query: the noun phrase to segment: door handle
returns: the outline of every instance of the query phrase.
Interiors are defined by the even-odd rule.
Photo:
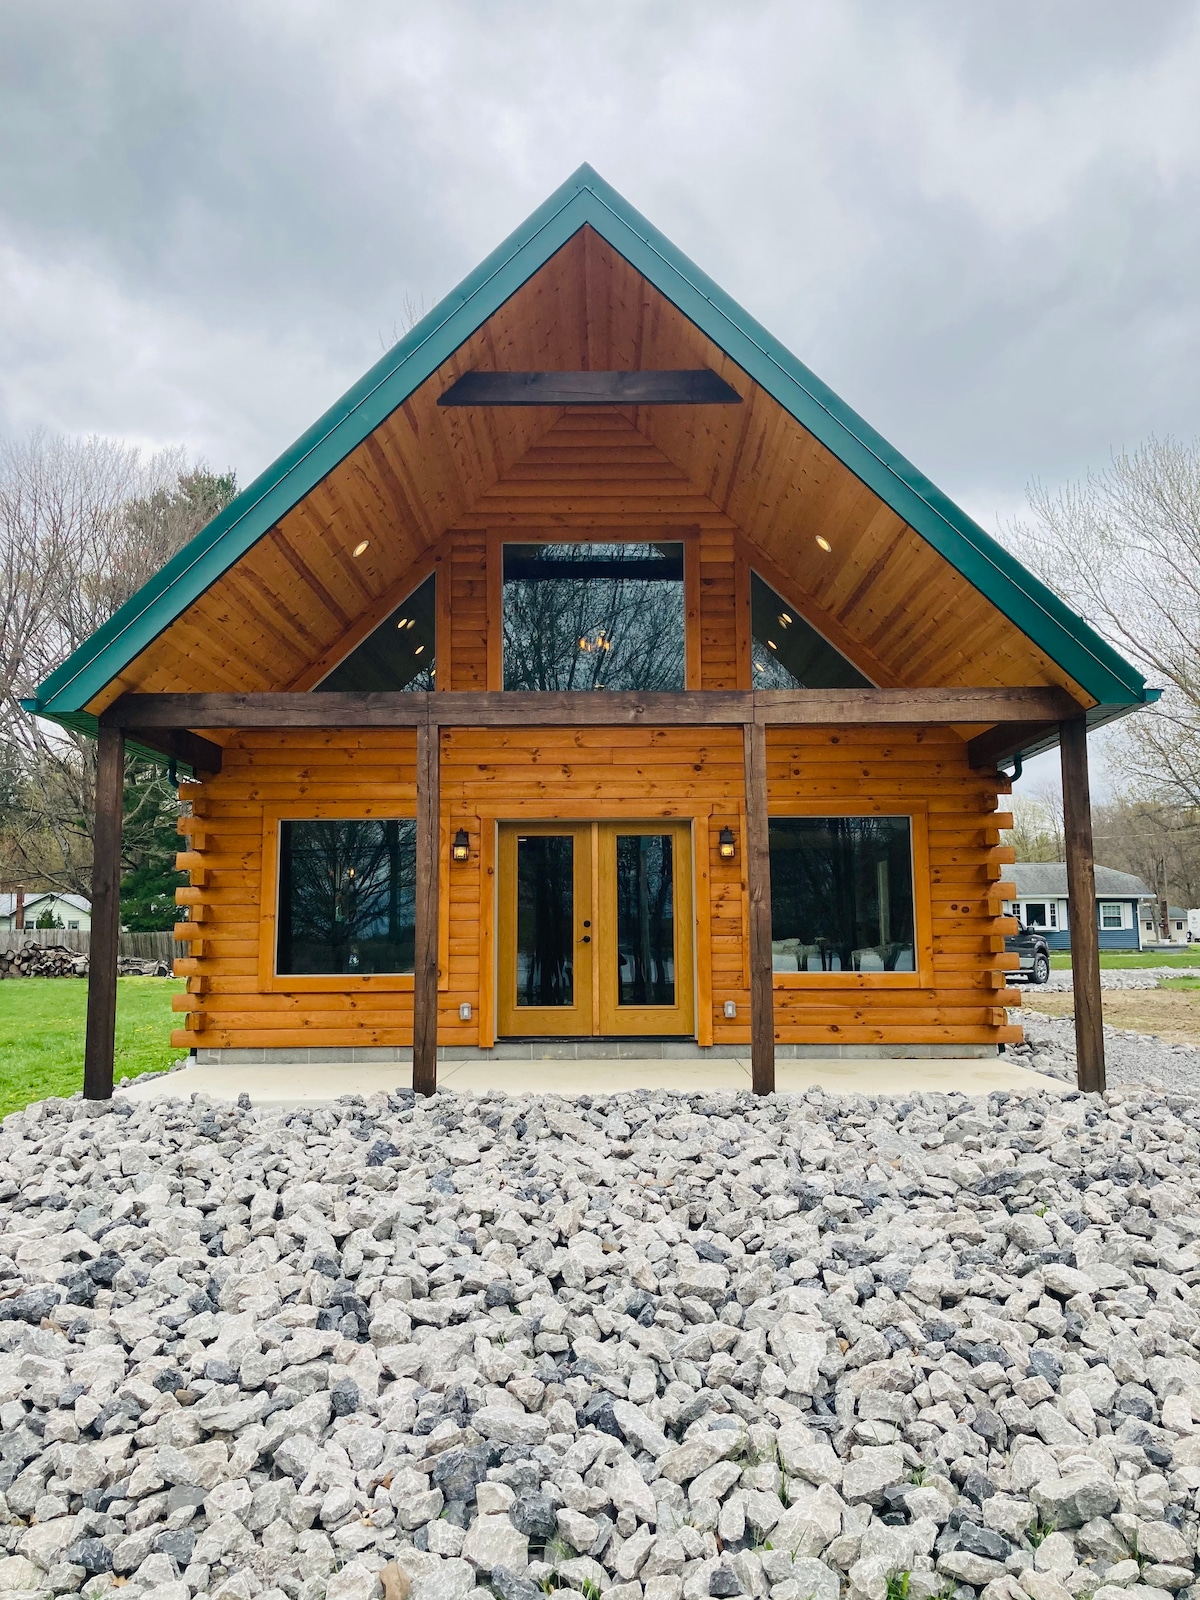
[[[590,943],[591,939],[590,935],[584,935],[582,937],[581,942],[585,944]]]

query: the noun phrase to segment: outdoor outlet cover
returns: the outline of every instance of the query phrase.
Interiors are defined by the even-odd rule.
[[[471,1007],[470,1003],[465,1002],[460,1004],[459,1011],[460,1020],[469,1020],[471,1016]]]
[[[737,1013],[736,1003],[731,1000],[727,1000],[724,1004],[723,1010],[725,1018],[735,1018]]]

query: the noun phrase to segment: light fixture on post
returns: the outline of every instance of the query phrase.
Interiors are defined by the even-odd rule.
[[[736,843],[734,834],[730,826],[726,825],[720,829],[718,841],[719,854],[722,859],[730,860],[734,859],[736,851]]]
[[[470,850],[469,837],[465,829],[459,828],[454,837],[451,848],[451,857],[454,862],[465,862],[469,860]]]

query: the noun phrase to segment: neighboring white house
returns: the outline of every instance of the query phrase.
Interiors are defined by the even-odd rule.
[[[63,929],[89,931],[91,924],[91,908],[89,899],[75,894],[32,891],[24,895],[24,926],[26,931],[33,930],[41,917],[52,916]],[[15,930],[16,897],[14,893],[0,893],[0,931],[11,931]]]
[[[1200,937],[1200,929],[1192,928],[1192,918],[1200,918],[1200,913],[1168,905],[1169,943],[1186,945],[1192,937]],[[1162,943],[1161,918],[1161,905],[1157,899],[1143,905],[1141,913],[1143,943]]]

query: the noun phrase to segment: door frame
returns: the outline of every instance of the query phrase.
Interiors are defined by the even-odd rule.
[[[673,926],[676,930],[675,1005],[671,1007],[619,1006],[616,967],[593,962],[599,1003],[597,1014],[599,1036],[608,1037],[656,1035],[694,1037],[696,1032],[695,982],[695,922],[693,908],[693,830],[687,822],[661,820],[635,821],[631,819],[597,822],[594,846],[594,904],[596,928],[601,930],[610,889],[615,900],[616,876],[616,840],[619,835],[672,835]],[[610,939],[616,943],[615,902],[609,911],[615,920],[611,933],[606,928],[603,949],[608,954]],[[682,961],[678,959],[680,940],[684,933],[692,945]],[[683,843],[688,851],[687,863],[680,858]]]
[[[497,955],[496,1028],[510,1036],[533,1037],[584,1037],[594,1032],[597,1013],[595,988],[597,927],[595,868],[595,823],[571,819],[538,821],[526,820],[497,824],[496,877],[498,904],[496,949]],[[516,897],[519,836],[573,838],[572,865],[572,952],[573,1006],[521,1007],[506,1004],[501,976],[508,961],[515,963],[518,915]],[[500,898],[502,883],[511,871],[511,894]]]
[[[500,1036],[500,972],[501,964],[500,849],[501,827],[541,827],[545,831],[593,823],[606,823],[633,831],[666,831],[677,826],[689,845],[690,874],[676,869],[676,894],[686,893],[690,906],[692,955],[689,979],[693,1024],[682,1036],[695,1038],[701,1047],[713,1044],[710,856],[715,858],[719,828],[728,822],[742,831],[745,809],[736,803],[688,802],[647,807],[644,802],[580,801],[570,805],[571,816],[563,817],[563,803],[522,802],[519,817],[506,810],[480,807],[471,818],[480,828],[486,882],[481,887],[481,962],[479,974],[480,1023],[479,1046],[491,1048]],[[598,963],[593,963],[594,1015],[599,1016]],[[743,961],[745,967],[745,894],[740,895]]]

